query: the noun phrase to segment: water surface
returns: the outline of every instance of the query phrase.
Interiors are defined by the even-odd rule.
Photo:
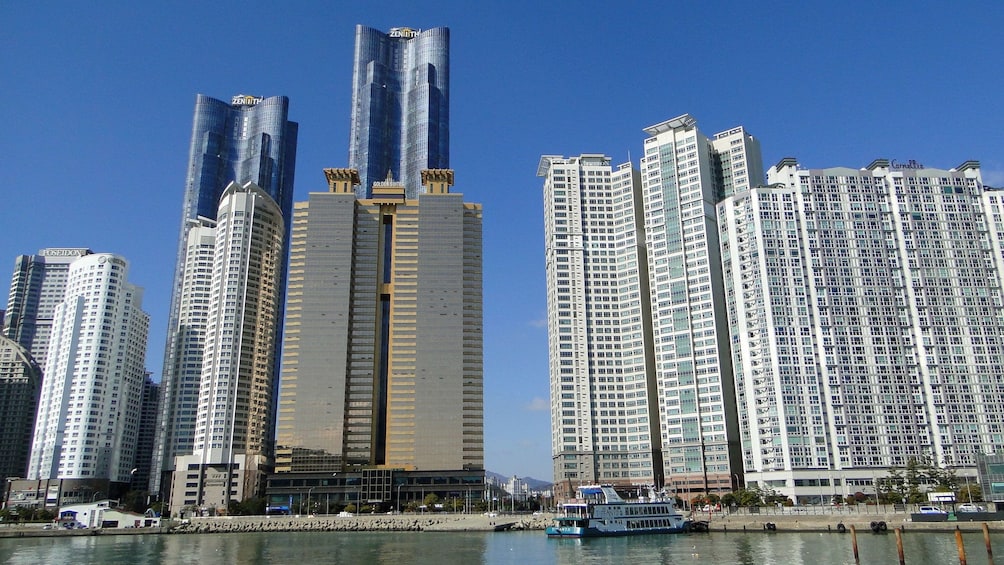
[[[0,563],[28,565],[70,563],[119,563],[135,565],[170,564],[305,564],[321,563],[407,565],[411,564],[460,565],[579,565],[621,563],[632,565],[654,564],[831,565],[854,564],[850,535],[810,533],[727,533],[660,535],[580,540],[547,538],[541,531],[496,533],[472,532],[318,532],[284,533],[98,536],[0,539]],[[903,535],[907,565],[951,565],[959,562],[953,533],[907,533]],[[897,564],[895,535],[858,534],[859,550],[862,564]],[[981,532],[963,535],[970,565],[989,563]],[[992,534],[992,542],[998,553],[1004,552],[1004,534]]]

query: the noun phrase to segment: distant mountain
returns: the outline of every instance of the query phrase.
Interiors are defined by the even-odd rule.
[[[551,482],[537,479],[530,477],[520,477],[521,480],[527,485],[530,490],[538,491],[550,489],[553,485]],[[512,476],[501,474],[486,470],[486,476],[494,479],[503,484],[511,479]]]

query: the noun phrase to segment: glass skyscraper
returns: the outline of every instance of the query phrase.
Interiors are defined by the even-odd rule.
[[[360,25],[356,27],[350,139],[349,166],[359,171],[361,183],[357,188],[357,197],[369,198],[374,181],[385,181],[389,176],[405,185],[408,198],[413,198],[422,190],[421,171],[425,169],[449,169],[449,29],[444,27],[422,31],[409,28],[393,28],[385,33]]]
[[[208,297],[183,297],[182,293],[189,261],[200,259],[191,255],[189,232],[209,221],[215,222],[221,197],[230,183],[254,183],[278,204],[287,226],[291,216],[298,124],[288,120],[289,99],[282,96],[264,98],[245,95],[234,96],[229,103],[198,94],[196,101],[170,313],[162,382],[162,398],[150,485],[152,493],[160,490],[161,471],[170,471],[175,456],[189,454],[193,448],[202,356],[200,344],[205,332],[203,325],[188,323],[192,320],[204,320],[204,316],[186,315],[186,304],[208,305]],[[281,344],[277,337],[273,348],[277,357]],[[285,270],[280,277],[280,290],[285,288]],[[285,265],[288,248],[284,247],[281,265]],[[275,336],[282,335],[279,327]]]

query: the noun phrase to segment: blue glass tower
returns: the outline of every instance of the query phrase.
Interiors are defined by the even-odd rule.
[[[171,469],[175,456],[190,454],[194,444],[196,405],[198,400],[202,337],[204,328],[182,322],[182,293],[187,261],[199,259],[187,255],[189,231],[203,224],[215,221],[220,199],[230,182],[254,183],[266,191],[279,206],[286,224],[285,248],[282,261],[281,296],[285,295],[285,270],[292,213],[293,191],[298,124],[288,120],[289,99],[283,96],[263,98],[244,95],[234,96],[229,103],[199,94],[196,100],[169,320],[161,385],[162,399],[158,420],[150,482],[151,492],[161,491],[161,473]],[[276,370],[272,399],[277,398],[278,374]],[[281,346],[281,339],[276,338],[275,349],[277,359]],[[281,324],[283,307],[280,303],[279,319]],[[274,427],[274,417],[269,417],[270,425]],[[274,429],[269,431],[268,437],[274,437]],[[281,326],[275,334],[281,336]]]
[[[422,169],[449,169],[449,29],[444,27],[422,31],[409,28],[394,28],[385,33],[360,25],[356,27],[350,136],[349,166],[359,171],[361,183],[356,191],[359,198],[369,198],[374,181],[386,180],[388,174],[405,185],[408,198],[414,198],[422,190],[421,173]]]

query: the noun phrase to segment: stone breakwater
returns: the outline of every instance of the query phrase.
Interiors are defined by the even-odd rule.
[[[479,515],[423,515],[405,514],[350,517],[322,516],[307,517],[269,516],[198,518],[176,525],[170,529],[170,533],[180,534],[199,533],[307,532],[313,531],[338,532],[361,531],[369,532],[390,531],[483,531],[518,530],[542,530],[553,521],[550,516],[504,516],[491,517]]]

